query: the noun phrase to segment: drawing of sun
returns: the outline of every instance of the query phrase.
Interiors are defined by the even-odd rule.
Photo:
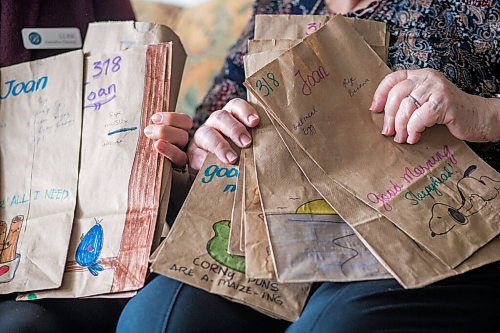
[[[335,209],[334,209],[323,199],[319,199],[311,201],[310,201],[298,207],[296,211],[296,214],[300,214],[329,215],[336,215],[338,214]]]

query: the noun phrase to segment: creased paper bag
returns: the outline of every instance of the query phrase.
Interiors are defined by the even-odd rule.
[[[448,277],[456,275],[495,261],[500,260],[500,240],[498,236],[455,269],[451,269],[420,246],[382,215],[350,194],[330,178],[310,158],[284,130],[270,118],[294,159],[310,182],[321,194],[329,204],[340,208],[336,209],[342,217],[349,219],[352,214],[358,215],[363,214],[365,222],[355,228],[361,239],[370,248],[372,252],[403,286],[407,288],[421,287]],[[370,240],[368,244],[364,239]]]
[[[243,174],[241,171],[238,176],[236,189],[235,192],[231,217],[231,223],[229,239],[228,246],[228,253],[243,256],[245,252],[240,249],[241,237],[241,230],[243,223],[243,215],[244,211],[243,206],[243,192],[244,188],[243,184]],[[241,155],[239,162],[239,170],[243,170],[243,165],[244,161],[242,157],[243,153]]]
[[[255,161],[258,183],[273,256],[275,262],[278,281],[286,282],[335,281],[347,281],[390,278],[391,276],[359,239],[351,227],[325,202],[321,196],[309,182],[293,159],[267,115],[252,95],[248,97],[258,111],[261,120],[258,127],[253,130]],[[278,57],[282,52],[275,51],[253,54],[245,57],[245,69],[251,74],[270,61]]]
[[[496,236],[495,223],[498,219],[491,209],[496,204],[490,201],[480,220],[491,222],[473,230],[466,224],[461,226],[464,230],[454,227],[440,234],[432,230],[433,225],[427,210],[432,208],[435,198],[431,197],[419,207],[415,208],[405,202],[412,188],[417,188],[429,178],[411,179],[405,189],[395,194],[396,199],[385,202],[370,202],[366,193],[366,185],[371,188],[390,184],[391,171],[399,171],[400,166],[415,163],[427,164],[430,155],[434,177],[440,177],[439,170],[453,164],[455,177],[449,182],[458,189],[458,181],[475,170],[470,164],[479,165],[483,173],[487,173],[494,177],[496,173],[477,157],[462,143],[454,139],[445,129],[438,127],[430,129],[418,146],[396,145],[392,140],[381,137],[379,131],[382,121],[381,115],[372,115],[367,110],[374,90],[388,70],[355,32],[339,16],[327,23],[326,27],[286,53],[254,76],[247,84],[273,112],[286,132],[337,182],[361,200],[390,217],[393,222],[448,265],[455,266]],[[460,194],[452,190],[454,186],[448,186],[441,195],[450,202],[454,200],[460,201]],[[313,70],[319,82],[295,82],[300,71],[309,75]],[[359,230],[364,221],[354,216],[346,220]],[[262,80],[264,74],[273,85],[260,88],[256,80]],[[403,205],[404,209],[391,211],[390,205]],[[470,243],[463,240],[465,229],[473,234],[466,237]],[[483,264],[494,259],[481,256]],[[355,130],[361,124],[365,124],[362,132]],[[432,242],[438,235],[443,236],[440,241]],[[282,79],[288,76],[292,78],[287,82]],[[281,106],[287,106],[286,113]],[[351,147],[356,147],[357,151],[353,152]],[[280,91],[287,90],[286,96]],[[401,178],[406,181],[404,173]]]
[[[137,290],[144,284],[158,212],[163,159],[152,148],[149,140],[142,133],[152,114],[167,107],[168,99],[167,59],[171,43],[146,46],[137,46],[124,51],[93,55],[86,58],[86,72],[84,96],[84,110],[77,208],[62,288],[28,295],[29,299],[51,297],[78,297]]]
[[[0,71],[0,255],[0,294],[23,291],[60,287],[71,232],[76,201],[81,123],[83,55],[80,50],[53,57],[3,68]]]
[[[172,49],[169,55],[171,63],[171,82],[168,103],[169,107],[168,111],[175,111],[183,72],[186,59],[186,52],[179,37],[172,29],[167,26],[159,24],[146,22],[122,21],[124,22],[98,22],[90,23],[87,32],[84,44],[83,49],[86,54],[101,53],[118,51],[127,49],[134,46],[159,44],[160,43],[172,42]]]
[[[267,229],[262,208],[254,160],[254,153],[253,148],[248,148],[243,150],[244,158],[244,188],[245,194],[244,225],[244,241],[245,249],[246,273],[247,277],[267,279],[271,279],[275,277],[274,265],[272,258]]]
[[[245,277],[245,260],[242,256],[230,255],[227,251],[230,223],[231,209],[233,202],[234,192],[224,190],[229,186],[235,185],[238,172],[237,167],[220,163],[214,154],[209,154],[195,181],[185,202],[165,242],[152,265],[153,271],[170,277],[213,293],[228,297],[232,300],[246,304],[273,316],[289,320],[296,320],[304,305],[309,289],[309,284],[297,284],[283,285],[271,280],[254,279]]]
[[[168,56],[170,88],[168,94],[168,105],[169,109],[164,111],[175,112],[176,105],[181,83],[182,76],[186,60],[186,52],[179,37],[171,28],[159,24],[144,22],[125,21],[123,22],[98,22],[90,23],[87,32],[83,49],[86,54],[113,52],[124,50],[134,46],[172,42],[171,51]],[[168,225],[165,224],[170,195],[172,171],[170,160],[165,160],[164,162],[161,194],[160,199],[160,211],[158,215],[158,223],[153,243],[153,249],[159,244],[160,237],[168,231]]]
[[[298,40],[310,35],[322,28],[329,20],[331,16],[317,15],[256,15],[255,22],[255,32],[254,39],[257,40]],[[382,60],[386,63],[388,55],[388,42],[389,32],[387,31],[385,23],[371,20],[367,20],[352,18],[345,18],[347,24],[351,25],[365,40],[377,54],[379,54]]]

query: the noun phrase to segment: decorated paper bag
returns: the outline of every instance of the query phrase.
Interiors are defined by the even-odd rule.
[[[221,163],[214,154],[209,154],[197,177],[172,229],[165,241],[163,248],[157,256],[152,266],[153,271],[170,277],[213,293],[221,295],[253,307],[268,314],[291,321],[297,319],[304,305],[309,289],[309,284],[297,284],[283,285],[271,280],[254,279],[245,277],[245,260],[242,256],[230,255],[227,251],[231,211],[234,193],[224,189],[237,183],[238,167]]]
[[[278,281],[286,282],[323,281],[348,281],[387,278],[392,277],[358,238],[353,230],[321,196],[309,182],[293,159],[267,115],[252,95],[248,98],[259,112],[261,120],[259,125],[254,131],[254,143],[255,163],[259,188],[277,274]],[[251,74],[270,61],[278,57],[282,52],[275,51],[250,55],[245,58],[245,69]]]
[[[156,110],[159,111],[168,111],[175,112],[183,72],[186,59],[186,52],[178,36],[173,30],[166,26],[154,23],[127,21],[122,22],[100,22],[90,23],[87,32],[83,49],[86,54],[113,52],[125,50],[133,46],[155,44],[168,42],[172,42],[171,51],[168,55],[169,72],[170,82],[170,91],[168,92],[169,110]],[[158,222],[153,243],[153,248],[159,244],[160,236],[165,235],[168,230],[168,225],[165,224],[166,219],[171,187],[172,170],[170,161],[164,160],[163,175],[160,199],[160,211],[158,215]]]
[[[331,180],[309,157],[281,127],[275,125],[276,128],[293,157],[311,183],[331,205],[340,207],[339,212],[342,216],[349,218],[351,214],[365,214],[364,220],[371,222],[357,228],[367,237],[372,234],[372,228],[378,229],[383,228],[386,232],[380,233],[369,240],[375,250],[374,253],[379,259],[404,287],[420,287],[450,276],[465,272],[489,262],[500,259],[500,240],[493,241],[454,270],[449,268],[411,240],[400,230],[370,207],[358,200],[349,200],[347,206],[344,201],[341,205],[342,199],[350,195],[336,183]],[[286,50],[295,43],[287,40],[251,40],[249,44],[249,52],[262,51],[269,47]]]
[[[229,238],[228,247],[228,253],[243,256],[245,252],[240,249],[241,231],[243,220],[243,188],[244,190],[242,172],[240,172],[237,179],[237,184],[234,197],[233,206],[231,217],[231,222]],[[242,165],[243,161],[242,154],[240,154],[239,166],[238,170],[244,170]]]
[[[337,17],[328,23],[326,27],[286,53],[248,81],[248,85],[273,111],[283,127],[326,172],[331,177],[351,193],[381,212],[426,249],[449,266],[456,266],[497,235],[498,212],[494,199],[487,200],[476,193],[468,178],[479,167],[483,176],[493,180],[498,174],[478,158],[461,142],[455,139],[442,126],[428,130],[421,143],[414,146],[396,144],[390,139],[380,136],[379,132],[382,121],[382,115],[373,115],[367,111],[377,84],[389,71],[342,17]],[[425,182],[431,182],[431,188],[447,182],[447,186],[418,200],[413,200],[412,193],[422,193],[417,189],[430,186]],[[300,72],[315,76],[318,82],[295,82],[293,77],[287,82],[282,79]],[[448,216],[437,218],[441,208],[446,205]],[[481,197],[486,204],[478,205],[469,199]],[[260,84],[256,80],[263,82],[261,77],[267,77],[273,86]],[[358,226],[363,222],[355,217],[347,222]],[[360,132],[352,127],[364,124],[365,131]],[[468,220],[483,221],[471,228]],[[472,214],[467,216],[462,210],[466,205]],[[432,170],[433,175],[425,179],[426,170]],[[286,112],[279,105],[292,105]],[[351,151],[352,145],[358,148],[356,152]],[[275,70],[279,62],[282,71]],[[335,107],[330,106],[331,100],[335,100]],[[402,209],[391,209],[394,204]],[[470,200],[462,200],[463,195]],[[463,221],[457,224],[457,218]],[[464,193],[467,186],[469,193]]]
[[[451,269],[416,243],[387,219],[372,208],[348,193],[344,188],[327,176],[325,172],[302,150],[288,133],[271,118],[270,118],[294,159],[310,182],[331,206],[338,207],[337,212],[344,218],[349,220],[353,214],[358,216],[362,215],[365,222],[354,228],[360,237],[384,266],[390,271],[400,284],[407,288],[421,287],[448,277],[456,275],[495,261],[500,260],[500,238],[497,237],[455,269]],[[365,240],[370,240],[368,244]]]
[[[330,18],[329,16],[319,15],[257,15],[255,19],[255,31],[254,40],[271,40],[275,39],[294,40],[301,39],[314,33],[324,26]],[[366,20],[351,18],[345,18],[347,24],[351,25],[365,40],[377,54],[379,54],[384,62],[387,62],[388,52],[389,32],[387,31],[385,23],[371,20]]]
[[[162,43],[171,42],[172,46],[171,51],[168,56],[171,67],[169,68],[171,81],[168,103],[169,107],[168,111],[175,111],[178,96],[186,58],[186,52],[177,34],[170,28],[164,25],[146,22],[122,21],[124,22],[98,22],[90,23],[87,32],[84,44],[83,49],[86,54],[113,52],[127,49],[134,46],[147,45],[152,45]]]
[[[149,140],[142,133],[152,114],[158,110],[167,109],[168,73],[167,59],[171,44],[160,44],[149,46],[137,46],[124,51],[93,55],[86,58],[86,72],[84,96],[84,112],[77,208],[63,284],[60,289],[27,295],[28,298],[61,297],[78,297],[137,290],[144,284],[158,211],[163,159],[154,151]]]
[[[0,276],[0,294],[60,287],[73,221],[77,189],[81,120],[83,56],[80,50],[58,56],[12,66],[0,69]]]
[[[302,174],[298,166],[293,167],[293,160],[282,143],[280,147],[279,137],[270,122],[261,121],[260,126],[254,130],[254,149],[259,148],[261,160],[255,155],[255,163],[261,162],[261,175],[259,184],[265,188],[260,190],[265,219],[269,232],[274,232],[270,237],[271,249],[279,280],[285,282],[328,280],[368,279],[389,277],[389,275],[354,234],[351,228],[341,220],[338,214],[330,208]],[[249,54],[272,49],[274,53],[249,56],[250,62],[245,61],[245,71],[250,74],[275,58],[285,50],[299,42],[295,40],[250,40],[249,45]],[[291,22],[288,15],[281,17],[276,20],[271,20],[266,27],[266,36],[279,36],[292,26],[300,26],[295,29],[301,30],[304,22],[309,22],[311,17],[296,16]],[[297,217],[294,224],[286,223],[286,230],[282,222],[285,213],[305,213],[304,207],[314,207],[324,213],[316,223],[301,223]],[[303,236],[306,229],[316,236],[319,230],[324,241],[305,241]],[[355,269],[345,274],[344,265],[332,265],[332,260],[341,263],[344,256]],[[299,208],[292,209],[288,204],[291,200],[302,200],[305,204]],[[358,270],[367,262],[371,263],[372,270]],[[373,27],[385,33],[385,25],[378,23]],[[376,43],[383,44],[383,39],[372,38]],[[335,222],[327,226],[319,220]],[[280,25],[284,18],[289,21],[287,25]],[[256,24],[256,30],[260,30],[260,20]],[[302,219],[317,217],[302,215]],[[366,34],[372,37],[375,32],[371,31]],[[339,235],[339,229],[344,230],[345,234]],[[311,19],[322,19],[322,16],[315,16]],[[290,239],[292,234],[297,235],[296,239]],[[270,224],[274,218],[278,221]],[[251,102],[256,101],[249,96]],[[268,201],[264,203],[264,195]],[[339,241],[331,242],[339,237]],[[291,242],[297,242],[291,247]],[[262,119],[268,118],[263,114]],[[257,174],[260,167],[257,165]]]

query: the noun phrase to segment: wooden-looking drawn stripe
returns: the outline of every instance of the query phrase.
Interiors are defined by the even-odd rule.
[[[142,287],[147,273],[148,261],[158,213],[163,165],[163,161],[151,146],[151,140],[140,134],[137,146],[129,184],[128,199],[128,206],[120,251],[115,271],[111,292],[134,290]],[[163,93],[170,87],[164,85],[170,82],[165,79],[168,65],[167,60],[170,45],[160,44],[148,46],[146,57],[146,73],[143,103],[143,110],[141,118],[141,132],[148,125],[150,117],[156,112],[168,110],[168,101]]]

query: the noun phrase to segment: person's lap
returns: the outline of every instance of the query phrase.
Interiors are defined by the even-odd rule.
[[[480,269],[448,279],[424,288],[405,290],[394,280],[382,280],[346,283],[322,283],[312,294],[299,320],[291,324],[265,316],[250,308],[162,276],[157,277],[131,300],[122,313],[118,326],[118,332],[219,332],[233,330],[239,332],[282,332],[286,330],[288,333],[309,332],[373,332],[380,331],[399,332],[492,331],[500,328],[496,320],[498,304],[500,297],[500,269],[497,263]]]
[[[395,280],[383,280],[349,283],[323,283],[312,296],[299,320],[290,326],[286,333],[311,332],[449,332],[497,331],[493,328],[500,328],[496,317],[498,312],[498,302],[500,298],[500,270],[497,263],[463,275],[451,278],[424,288],[404,290]]]
[[[216,332],[275,332],[284,331],[288,325],[287,322],[270,318],[241,304],[235,303],[221,297],[190,286],[164,276],[157,276],[128,303],[121,315],[118,325],[117,332],[161,332],[192,333],[201,332],[205,333]]]

